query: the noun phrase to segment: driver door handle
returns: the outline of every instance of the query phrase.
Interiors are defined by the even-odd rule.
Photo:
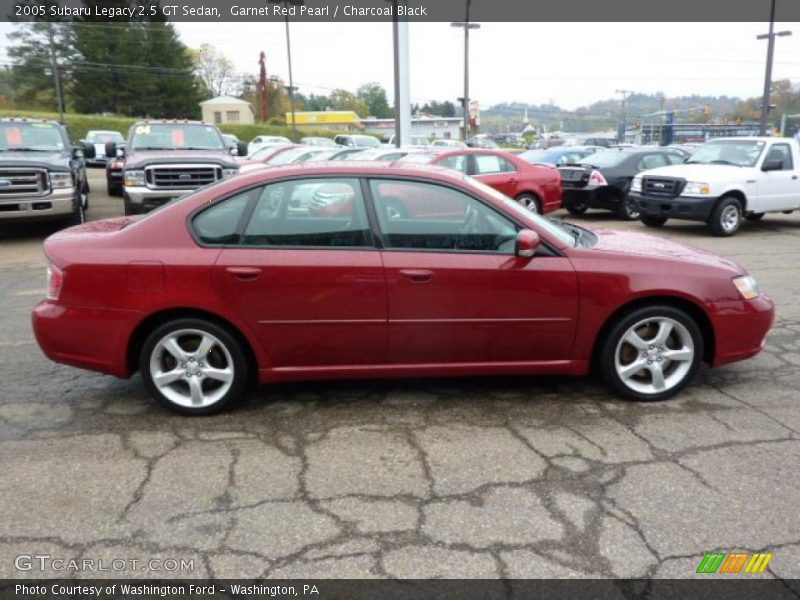
[[[426,283],[431,281],[433,277],[433,272],[428,270],[410,269],[403,269],[399,271],[400,274],[414,283]]]
[[[259,268],[255,267],[236,267],[233,266],[225,268],[225,271],[234,278],[241,281],[250,281],[258,279],[263,271]]]

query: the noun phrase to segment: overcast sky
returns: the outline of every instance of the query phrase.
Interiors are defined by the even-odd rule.
[[[766,43],[754,38],[768,29],[766,23],[528,23],[486,23],[471,32],[471,97],[485,107],[501,102],[555,103],[570,110],[598,100],[614,97],[617,88],[646,93],[662,91],[669,96],[703,94],[750,97],[762,94]],[[329,93],[335,87],[353,91],[364,82],[377,81],[387,89],[391,103],[393,96],[392,28],[390,23],[290,23],[294,80],[302,93]],[[410,23],[411,102],[423,103],[430,99],[455,101],[463,92],[463,31],[442,23]],[[284,23],[176,23],[182,39],[191,48],[208,42],[232,60],[240,72],[258,74],[258,52],[266,52],[268,74],[288,78]],[[800,83],[800,23],[777,23],[776,30],[790,29],[794,36],[777,38],[773,79],[788,78]],[[2,23],[0,33],[7,33],[16,25]]]

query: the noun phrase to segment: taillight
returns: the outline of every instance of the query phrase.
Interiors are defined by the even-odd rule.
[[[600,171],[592,171],[590,175],[589,182],[593,184],[600,185],[607,185],[607,181]]]
[[[62,289],[64,276],[63,275],[63,271],[54,264],[49,264],[47,271],[47,299],[52,300],[58,300]]]

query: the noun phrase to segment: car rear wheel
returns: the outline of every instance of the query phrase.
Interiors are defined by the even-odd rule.
[[[726,237],[734,235],[738,231],[743,215],[743,210],[740,202],[736,197],[726,196],[718,202],[713,211],[707,225],[709,230],[713,235]]]
[[[522,194],[517,197],[516,201],[525,208],[533,212],[538,214],[542,214],[542,209],[541,202],[536,195],[525,193],[527,194]]]
[[[640,218],[641,221],[645,226],[653,228],[659,228],[663,226],[667,222],[667,218],[663,217],[657,217],[649,215],[641,215]]]
[[[703,354],[703,339],[698,325],[688,314],[679,309],[663,305],[656,305],[635,310],[622,317],[611,329],[603,341],[600,351],[600,365],[602,376],[609,387],[625,398],[640,401],[653,401],[666,399],[674,395],[690,382],[698,370]]]
[[[765,216],[765,212],[749,212],[744,215],[746,220],[753,221],[759,221]]]
[[[140,370],[146,389],[158,402],[174,411],[190,415],[204,415],[219,412],[229,407],[241,398],[246,388],[248,365],[242,344],[224,328],[204,319],[180,319],[163,324],[157,328],[147,337],[140,354]]]

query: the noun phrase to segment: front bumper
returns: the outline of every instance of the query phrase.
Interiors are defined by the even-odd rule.
[[[79,194],[76,188],[61,188],[43,196],[21,196],[13,198],[0,198],[0,222],[32,221],[65,218],[73,214]]]
[[[103,156],[104,157],[100,157],[88,158],[84,159],[87,166],[94,167],[105,167],[107,163],[107,158]]]
[[[632,192],[628,195],[636,202],[642,215],[662,218],[701,221],[708,221],[717,199],[713,197],[692,197],[680,196],[671,198],[667,197],[647,195]]]
[[[712,366],[718,366],[747,359],[755,355],[765,347],[767,335],[773,325],[775,312],[774,303],[769,297],[762,295],[755,300],[742,300],[714,303],[709,311],[715,334],[715,351]]]
[[[124,192],[130,204],[140,211],[144,212],[160,206],[173,199],[184,195],[194,190],[192,189],[180,189],[160,190],[152,189],[145,187],[136,187],[124,186]]]
[[[141,314],[134,311],[114,309],[67,306],[48,300],[44,300],[37,304],[32,313],[32,325],[37,342],[46,356],[56,362],[122,377],[130,376],[126,353],[131,333],[141,318]]]

